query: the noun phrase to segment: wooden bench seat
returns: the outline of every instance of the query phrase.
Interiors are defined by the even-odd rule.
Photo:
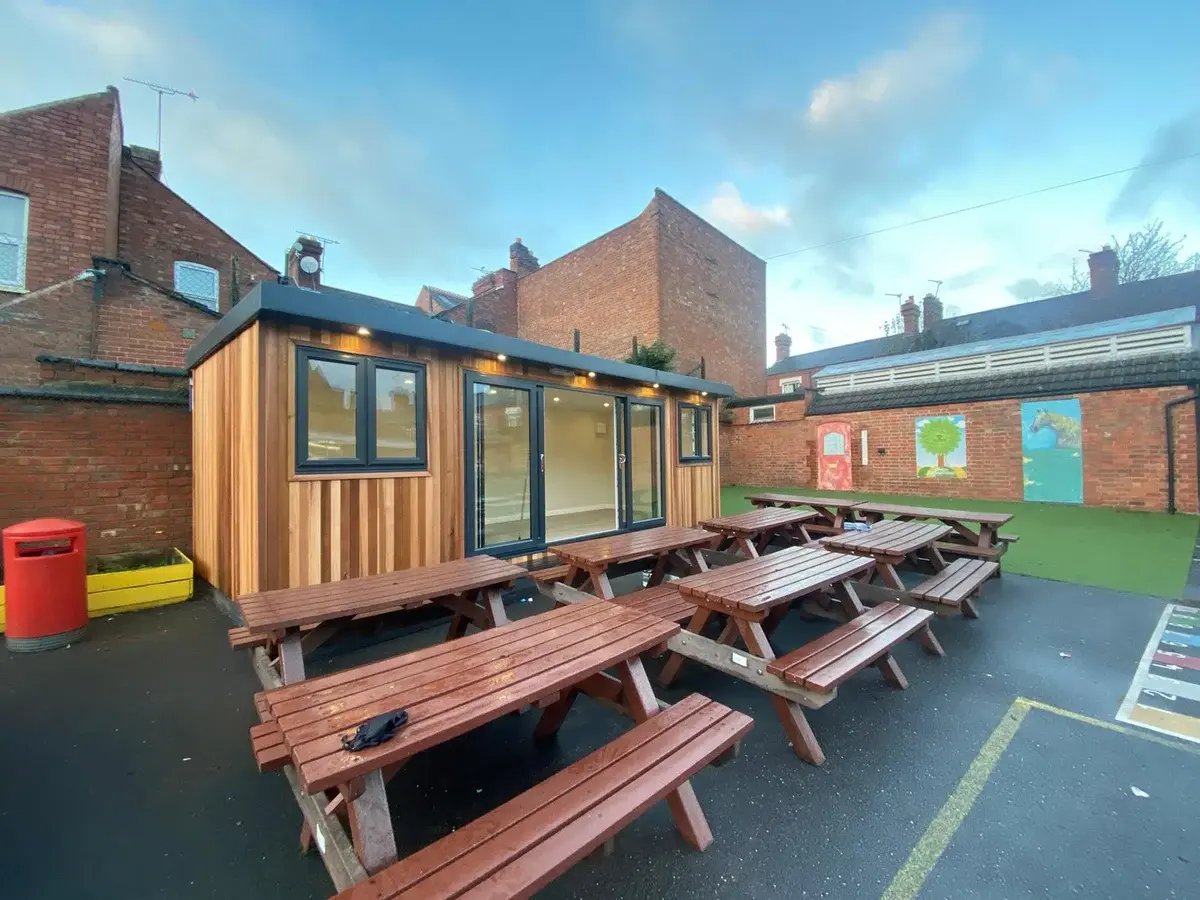
[[[891,683],[904,688],[907,684],[889,652],[897,645],[920,630],[923,638],[933,636],[928,630],[932,612],[888,601],[880,604],[804,646],[770,662],[766,670],[785,681],[818,693],[831,693],[844,681],[868,666],[877,665]]]
[[[696,606],[682,595],[674,583],[669,582],[653,587],[615,597],[611,602],[654,615],[665,620],[686,624],[696,611]]]
[[[250,730],[251,743],[256,763],[260,772],[272,771],[281,768],[290,761],[290,755],[284,744],[278,724],[272,719],[258,725],[252,726]]]
[[[1019,539],[1019,535],[1008,533],[999,533],[996,537],[997,541],[1007,544],[1016,543]]]
[[[570,565],[563,564],[536,569],[529,572],[529,577],[538,585],[539,589],[549,588],[566,578],[570,570]]]
[[[958,559],[951,563],[942,571],[926,579],[909,591],[914,598],[945,607],[951,612],[958,611],[970,618],[979,618],[972,598],[978,595],[984,583],[999,571],[998,562],[975,559]]]
[[[270,636],[261,634],[251,634],[248,628],[241,626],[228,629],[229,643],[233,649],[240,649],[244,648],[251,649],[258,646],[264,646],[270,642]]]
[[[691,695],[500,807],[338,895],[336,900],[377,900],[405,896],[431,900],[456,897],[523,898],[537,892],[591,852],[604,846],[623,828],[705,766],[732,750],[753,725],[751,718],[699,695]]]

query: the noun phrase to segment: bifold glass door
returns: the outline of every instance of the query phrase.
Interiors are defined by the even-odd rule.
[[[663,409],[660,403],[610,394],[521,381],[470,376],[466,385],[467,551],[511,554],[540,549],[550,544],[657,524],[664,520]]]

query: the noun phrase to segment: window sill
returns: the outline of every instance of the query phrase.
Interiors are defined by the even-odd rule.
[[[681,459],[677,461],[677,466],[705,466],[714,464],[712,458],[698,458],[696,459]]]
[[[27,288],[0,284],[0,293],[4,294],[23,295],[29,293]]]
[[[344,481],[425,477],[430,477],[431,473],[427,470],[399,470],[391,471],[349,472],[313,473],[292,474],[288,479],[292,482],[323,481]]]

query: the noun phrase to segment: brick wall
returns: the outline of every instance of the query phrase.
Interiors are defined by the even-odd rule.
[[[231,259],[237,255],[240,293],[244,297],[258,280],[275,278],[275,272],[179,196],[140,167],[126,151],[121,169],[120,196],[119,258],[131,264],[134,273],[169,288],[174,287],[174,263],[178,261],[198,263],[220,271],[219,303],[221,312],[229,311],[232,270]]]
[[[473,297],[445,313],[440,317],[448,321],[513,336],[518,336],[518,302],[516,273],[508,269],[500,269],[483,276],[475,282]],[[423,303],[419,297],[417,306],[428,312],[428,303]]]
[[[41,354],[85,357],[89,355],[93,322],[93,282],[81,282],[66,285],[36,296],[27,298],[0,292],[0,385],[25,385],[39,383],[39,373],[36,357]]]
[[[623,360],[630,354],[633,337],[646,344],[660,337],[657,219],[651,213],[653,205],[636,218],[518,280],[518,337],[569,349],[573,347],[573,329],[580,329],[582,352]]]
[[[87,525],[90,555],[177,546],[190,553],[191,535],[191,433],[187,407],[0,397],[0,514],[0,528],[32,518],[52,516],[81,520]]]
[[[742,397],[762,394],[766,361],[765,263],[670,197],[658,191],[655,202],[660,224],[660,282],[663,338],[679,352],[677,370],[689,372],[705,358],[707,378],[730,383]]]
[[[1021,448],[1020,399],[804,417],[804,401],[776,405],[776,422],[750,425],[746,408],[732,411],[732,422],[721,425],[723,483],[816,487],[816,429],[824,421],[843,421],[851,423],[854,488],[861,491],[982,499],[1021,499],[1024,492]],[[1167,506],[1164,404],[1190,392],[1183,387],[1114,391],[1079,395],[1083,425],[1084,504],[1134,509],[1163,510]],[[917,479],[913,420],[923,415],[961,415],[967,417],[967,479]],[[1186,512],[1197,512],[1196,432],[1193,406],[1189,404],[1176,409],[1177,509]],[[862,465],[858,435],[864,428],[868,432],[869,463]]]
[[[29,237],[26,260],[25,288],[32,290],[67,279],[91,265],[91,256],[115,254],[112,173],[120,160],[121,128],[116,91],[0,116],[0,188],[29,196]],[[0,302],[10,296],[0,291]]]
[[[195,339],[204,335],[218,321],[213,315],[115,273],[109,278],[99,309],[95,356],[99,359],[182,368],[185,355]]]

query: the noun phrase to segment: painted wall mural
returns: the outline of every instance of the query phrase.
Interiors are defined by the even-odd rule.
[[[967,477],[966,434],[966,420],[961,414],[948,416],[918,417],[915,422],[916,464],[918,478],[954,478],[963,479]]]
[[[1024,499],[1034,501],[1081,504],[1083,500],[1083,486],[1081,408],[1078,399],[1022,402],[1021,410]]]
[[[853,489],[851,427],[848,422],[827,422],[820,425],[817,431],[818,455],[818,467],[817,480],[819,489],[846,491]]]

